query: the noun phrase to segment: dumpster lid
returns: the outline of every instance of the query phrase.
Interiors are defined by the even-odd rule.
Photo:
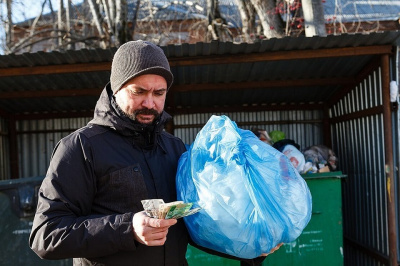
[[[314,179],[331,178],[346,178],[347,176],[340,171],[337,171],[333,172],[315,173],[300,174],[305,179]]]

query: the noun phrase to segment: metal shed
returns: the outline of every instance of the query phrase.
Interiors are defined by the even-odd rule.
[[[169,60],[176,80],[167,97],[166,109],[174,118],[168,130],[190,144],[198,132],[212,114],[226,114],[241,127],[248,128],[253,126],[283,130],[303,147],[315,144],[324,144],[333,148],[339,158],[339,169],[349,177],[342,183],[343,197],[343,209],[344,259],[346,265],[398,265],[399,217],[399,124],[398,101],[390,102],[390,81],[398,82],[398,46],[400,38],[400,32],[375,33],[306,38],[302,37],[264,40],[254,44],[218,42],[175,45],[162,47]],[[0,56],[0,179],[12,179],[45,174],[52,149],[58,140],[72,131],[86,124],[92,115],[95,104],[104,85],[108,82],[112,57],[117,49],[87,50]]]

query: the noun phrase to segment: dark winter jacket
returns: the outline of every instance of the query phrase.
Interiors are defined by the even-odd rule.
[[[175,179],[179,156],[186,150],[181,140],[163,131],[164,124],[169,117],[164,111],[155,126],[147,127],[136,124],[119,112],[116,107],[109,85],[103,91],[96,106],[94,119],[84,127],[64,138],[58,143],[53,153],[48,171],[40,189],[37,209],[30,238],[30,247],[42,258],[51,259],[74,258],[74,265],[174,265],[186,265],[185,255],[188,242],[188,234],[181,218],[176,225],[170,227],[165,245],[156,247],[149,247],[134,241],[132,223],[133,214],[143,210],[141,199],[160,198],[167,202],[176,200]]]

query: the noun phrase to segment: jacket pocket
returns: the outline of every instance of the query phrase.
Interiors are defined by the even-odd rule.
[[[99,179],[95,202],[100,207],[105,208],[111,212],[116,212],[121,213],[142,211],[143,209],[141,202],[142,200],[147,198],[147,191],[141,169],[138,164],[135,164],[113,172],[108,175],[104,176]]]

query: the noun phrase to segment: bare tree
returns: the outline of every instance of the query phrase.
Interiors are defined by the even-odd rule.
[[[127,14],[128,12],[128,6],[126,0],[117,0],[116,3],[116,11],[115,28],[116,40],[118,40],[118,43],[116,43],[116,47],[124,43],[133,39],[134,30],[136,22],[138,12],[139,8],[136,8],[134,17],[130,25],[128,22]],[[140,7],[140,0],[136,0],[136,7]]]
[[[12,8],[16,6],[12,0],[0,0],[1,7],[0,12],[0,22],[4,36],[1,45],[5,53],[17,53],[43,50],[47,51],[54,50],[89,48],[101,48],[116,47],[127,41],[140,38],[162,45],[175,43],[220,40],[218,41],[253,42],[265,38],[280,38],[284,36],[297,36],[303,34],[307,36],[326,36],[328,27],[328,34],[338,34],[342,32],[375,31],[385,29],[380,22],[368,25],[364,22],[359,21],[355,24],[346,24],[333,18],[329,21],[324,21],[323,0],[191,0],[167,1],[145,0],[84,0],[76,5],[72,4],[73,0],[58,0],[57,11],[53,11],[52,0],[41,0],[36,2],[42,5],[40,14],[33,18],[14,24]],[[50,9],[50,13],[44,14],[45,7]],[[342,9],[338,8],[338,17]]]
[[[313,32],[312,35],[317,35],[326,36],[325,32],[324,34],[325,24],[323,15],[322,0],[248,0],[236,0],[242,22],[242,28],[243,40],[246,41],[253,40],[252,36],[257,36],[261,35],[267,38],[280,38],[284,36],[290,36],[297,35],[303,31],[303,25],[305,20],[302,16],[302,11],[313,12],[307,16],[307,26],[309,30],[314,29],[318,29],[318,31]],[[261,34],[253,21],[256,15],[259,17],[259,23],[261,27]]]
[[[34,37],[36,25],[41,17],[43,13],[44,8],[47,1],[48,0],[44,0],[42,4],[40,13],[38,15],[34,20],[31,27],[30,26],[29,38],[32,38],[33,35]],[[32,47],[31,45],[28,49],[29,53]],[[51,6],[51,3],[50,4]]]
[[[233,37],[231,33],[228,28],[226,20],[223,17],[219,9],[219,5],[218,0],[207,0],[207,6],[208,28],[208,32],[206,38],[207,41],[215,40],[226,41],[232,41]]]
[[[34,18],[19,22],[15,28],[18,34],[17,38],[12,39],[13,29],[11,0],[0,0],[4,10],[8,10],[8,16],[1,14],[2,25],[7,39],[2,44],[5,53],[17,53],[44,50],[48,51],[53,50],[78,49],[82,48],[99,47],[104,48],[118,46],[127,41],[131,40],[136,36],[161,44],[173,43],[178,40],[185,41],[188,37],[181,38],[189,29],[198,30],[199,34],[191,32],[188,36],[197,36],[198,41],[201,36],[205,36],[203,28],[208,24],[200,19],[194,19],[192,26],[188,25],[185,14],[180,13],[182,2],[176,4],[172,2],[162,7],[150,0],[85,0],[76,7],[71,4],[71,0],[58,0],[57,11],[53,11],[52,0],[41,0],[42,8],[40,14]],[[167,12],[172,5],[176,5],[176,18]],[[44,7],[50,7],[50,13],[44,14]],[[222,32],[229,37],[230,31]],[[128,4],[130,9],[128,18]],[[195,6],[199,8],[200,4]]]
[[[284,36],[284,32],[283,31],[284,25],[283,21],[278,12],[276,12],[276,0],[250,0],[254,7],[260,19],[261,24],[263,28],[263,33],[265,37],[269,39],[272,38],[280,38]]]
[[[66,37],[68,41],[67,49],[75,49],[74,43],[71,43],[71,35],[72,35],[74,30],[71,24],[71,8],[72,10],[71,4],[71,0],[67,0],[66,9],[66,24],[65,22],[66,28],[66,33],[67,31]]]
[[[243,36],[243,40],[246,42],[251,42],[252,40],[251,36],[253,35],[254,36],[256,30],[255,25],[255,10],[253,5],[249,1],[245,0],[236,0],[236,1],[241,19],[242,25],[242,29],[241,31]]]
[[[57,41],[59,46],[62,46],[62,42],[63,43],[61,30],[63,30],[64,26],[63,16],[64,6],[63,0],[59,0],[58,10],[57,15],[58,13],[58,18],[57,22],[58,28],[58,41]]]
[[[104,32],[102,24],[102,18],[100,14],[100,12],[99,5],[92,0],[88,0],[88,1],[92,15],[93,20],[97,29],[99,36],[99,37],[102,41],[100,42],[100,46],[101,48],[105,48],[106,46],[105,42],[103,41],[104,37]]]
[[[305,25],[305,33],[307,37],[318,36],[326,36],[326,30],[324,16],[324,11],[322,5],[322,1],[320,0],[302,0],[302,6]]]
[[[12,29],[13,24],[12,19],[12,7],[11,9],[12,4],[12,0],[6,0],[7,18],[5,25],[6,26],[5,30],[6,34],[6,47],[10,47],[13,38]]]

